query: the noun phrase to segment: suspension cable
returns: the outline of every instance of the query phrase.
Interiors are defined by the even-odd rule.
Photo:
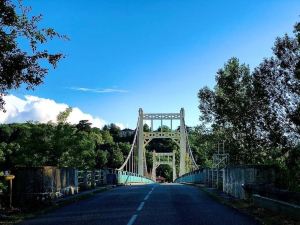
[[[187,144],[190,157],[191,158],[194,165],[197,170],[199,167],[196,162],[193,155],[192,151],[190,147],[189,139],[188,137],[187,128],[185,124],[185,122],[184,120],[185,132],[187,140]]]
[[[126,165],[127,168],[127,164],[131,156],[135,156],[133,154],[135,143],[136,141],[139,128],[139,122],[140,118],[138,118],[138,120],[135,133],[133,141],[131,147],[130,152],[129,152],[127,157],[126,159],[120,168],[116,169],[119,170],[123,170]],[[134,158],[130,161],[133,163],[134,163]]]

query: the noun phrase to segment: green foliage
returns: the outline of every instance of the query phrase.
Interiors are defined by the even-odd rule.
[[[49,123],[45,124],[35,123],[11,124],[0,124],[0,170],[8,170],[15,166],[46,166],[75,167],[81,169],[91,169],[107,167],[112,168],[118,168],[124,161],[124,156],[128,155],[131,145],[127,142],[115,142],[109,130],[103,130],[91,127],[89,122],[85,120],[81,121],[76,125],[65,123],[61,120],[58,124]],[[62,116],[64,120],[67,117]]]
[[[5,191],[7,187],[3,181],[2,183],[2,178],[4,174],[1,170],[0,172],[0,192],[1,192]],[[0,147],[0,164],[2,161],[3,163],[5,159],[4,154],[4,153]]]
[[[168,182],[172,182],[173,176],[173,172],[172,168],[168,165],[160,165],[157,169],[157,176],[160,176],[166,178],[167,183]]]
[[[112,167],[113,168],[118,168],[122,165],[124,161],[124,157],[122,152],[118,144],[114,144],[112,147],[109,160],[110,164]]]
[[[72,138],[72,148],[70,148],[68,152],[64,152],[61,157],[60,160],[60,165],[62,166],[78,168],[83,169],[92,169],[95,167],[96,163],[95,159],[96,155],[95,149],[96,145],[95,141],[91,137],[90,133],[83,131],[78,131]]]
[[[217,141],[217,137],[214,133],[207,129],[206,130],[204,126],[199,126],[189,132],[189,140],[191,148],[197,164],[202,166],[203,167],[211,167],[212,163],[212,156],[213,154],[215,149],[214,142]]]
[[[127,142],[119,142],[118,145],[123,155],[126,156],[129,154],[131,148],[131,144]]]
[[[2,0],[0,3],[0,80],[0,110],[3,110],[4,101],[3,97],[7,92],[9,90],[19,88],[22,84],[26,85],[27,89],[32,89],[37,85],[41,84],[48,71],[47,65],[43,61],[47,62],[55,68],[60,59],[64,57],[62,53],[51,53],[44,47],[46,43],[56,37],[62,39],[67,39],[67,37],[58,33],[52,28],[44,28],[40,29],[40,23],[42,19],[42,15],[34,16],[29,16],[30,12],[30,8],[22,5],[22,1]],[[20,39],[22,42],[22,47],[20,44]],[[28,44],[28,46],[24,46],[24,44]],[[26,50],[31,48],[31,51]]]
[[[224,66],[224,67],[217,72],[216,79],[217,83],[213,91],[207,88],[200,89],[198,96],[200,100],[200,104],[199,108],[202,114],[200,118],[203,122],[212,123],[213,132],[215,137],[215,144],[225,139],[227,150],[230,154],[232,163],[259,163],[261,158],[261,149],[257,147],[260,145],[260,141],[256,131],[256,119],[257,115],[255,111],[256,107],[255,102],[252,97],[254,92],[252,78],[249,67],[244,64],[240,64],[237,58],[231,58]]]
[[[154,150],[157,152],[173,152],[174,149],[176,151],[178,148],[177,144],[173,141],[170,139],[153,139],[146,147],[146,149],[150,152],[152,152]],[[159,127],[156,131],[160,132],[161,130],[162,129],[164,133],[165,132],[171,131],[169,127],[164,125],[161,129],[161,127]],[[147,128],[147,125],[146,127],[143,128]]]
[[[200,118],[203,127],[194,131],[191,137],[192,149],[196,154],[196,160],[200,165],[207,166],[208,160],[216,149],[215,145],[225,140],[225,151],[230,154],[230,160],[232,164],[277,164],[288,178],[288,186],[291,190],[299,185],[299,179],[292,179],[293,176],[299,177],[299,155],[300,123],[300,24],[296,23],[293,37],[286,35],[276,39],[273,49],[273,56],[265,59],[251,74],[249,67],[244,64],[240,64],[238,58],[232,58],[216,73],[216,85],[213,90],[206,87],[200,89],[198,96],[200,103],[199,108],[201,113]]]
[[[92,128],[91,127],[91,123],[87,120],[81,120],[76,126],[76,127],[79,133],[81,131],[87,132],[90,132]]]
[[[113,139],[115,142],[119,142],[120,140],[120,129],[117,125],[113,124],[111,124],[108,126],[108,130],[110,134],[113,138]]]
[[[60,112],[57,116],[57,122],[60,123],[64,123],[68,120],[67,119],[72,111],[73,110],[72,107],[68,107],[65,111]]]
[[[108,161],[108,152],[106,151],[101,150],[97,150],[96,153],[96,168],[103,168],[107,165]]]
[[[113,143],[114,141],[112,136],[108,130],[104,130],[104,128],[102,132],[101,132],[104,144],[105,144],[109,145]]]
[[[152,139],[146,147],[146,158],[147,166],[150,172],[152,170],[153,162],[153,156],[152,152],[155,150],[157,152],[171,152],[175,151],[176,157],[176,171],[179,171],[179,148],[178,146],[173,140],[169,139]],[[159,173],[169,181],[171,182],[173,178],[172,177],[172,170],[173,169],[168,166],[160,165],[157,170],[157,174],[160,174]],[[169,130],[171,129],[167,126],[163,125],[163,127],[159,127],[156,131],[161,131],[161,129],[165,132],[171,131]],[[145,124],[144,127],[144,131],[150,131],[150,130],[149,126]],[[171,172],[168,170],[171,169]]]

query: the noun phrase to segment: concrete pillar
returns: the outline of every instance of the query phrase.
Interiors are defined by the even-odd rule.
[[[157,167],[156,162],[156,153],[154,149],[153,154],[153,159],[152,174],[152,178],[155,182],[156,178],[156,165]]]
[[[138,174],[142,176],[144,176],[144,149],[143,145],[144,145],[143,126],[143,111],[141,107],[139,110],[139,119],[138,142]]]
[[[185,167],[186,161],[185,163],[186,157],[186,141],[185,126],[184,119],[185,115],[184,110],[185,109],[181,108],[180,113],[180,161],[179,176],[181,176],[186,173],[186,169]]]

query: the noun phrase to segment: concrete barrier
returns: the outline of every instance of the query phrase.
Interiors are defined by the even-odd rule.
[[[13,169],[12,172],[15,176],[13,183],[13,200],[14,206],[22,206],[30,204],[33,206],[37,206],[40,204],[50,204],[54,199],[68,195],[76,194],[82,190],[94,188],[97,186],[123,184],[125,185],[130,184],[147,184],[154,183],[154,181],[146,177],[137,174],[124,171],[120,171],[111,169],[107,169],[88,171],[77,170],[72,168],[60,168],[49,166],[45,166],[43,167],[18,167]]]
[[[77,171],[72,168],[60,168],[49,166],[42,167],[17,167],[12,170],[12,174],[14,174],[15,178],[13,182],[13,202],[15,206],[20,205],[35,204],[45,202],[43,203],[49,202],[53,199],[61,196],[66,195],[74,194],[78,192],[78,186]]]

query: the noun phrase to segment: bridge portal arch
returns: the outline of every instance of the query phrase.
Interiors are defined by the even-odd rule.
[[[176,174],[175,157],[175,151],[167,153],[157,153],[154,149],[153,154],[153,158],[152,175],[152,180],[156,181],[156,169],[161,165],[168,165],[172,168],[173,172],[173,180],[174,182],[177,177]]]
[[[185,114],[184,110],[182,107],[179,113],[144,113],[141,107],[139,110],[138,135],[138,172],[140,175],[144,175],[145,152],[145,147],[151,140],[156,139],[167,139],[165,138],[172,139],[179,147],[180,151],[180,155],[179,176],[180,176],[186,173],[186,161],[185,163],[187,148],[187,142],[186,144],[187,137],[184,120]],[[161,121],[161,128],[163,127],[163,122],[167,120],[171,122],[171,131],[165,132],[161,129],[161,131],[153,131],[153,120],[157,120]],[[151,131],[146,133],[143,129],[144,123],[145,120],[149,120],[151,124]],[[172,123],[175,119],[180,121],[180,127],[179,131],[173,130],[172,127]],[[174,172],[176,178],[176,169],[177,168],[173,168],[173,177],[174,179]],[[175,154],[174,156],[174,164],[171,165],[175,167]]]

